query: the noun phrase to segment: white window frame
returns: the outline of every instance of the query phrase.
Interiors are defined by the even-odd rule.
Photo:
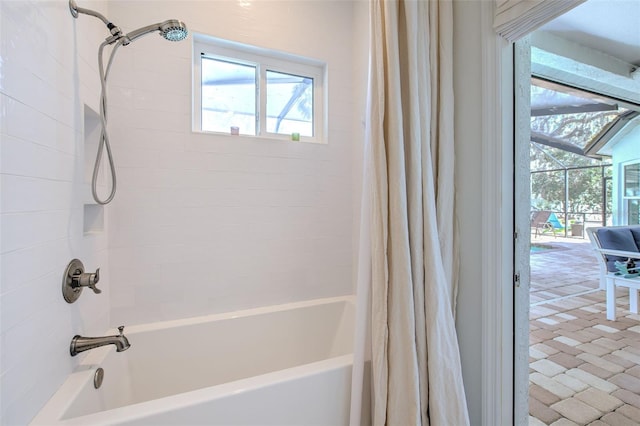
[[[640,164],[640,160],[633,160],[620,164],[620,181],[619,190],[620,194],[622,218],[622,224],[629,225],[628,220],[629,216],[628,201],[631,200],[640,200],[640,196],[626,196],[625,193],[626,171],[626,167],[635,165]]]
[[[326,128],[327,120],[326,93],[327,65],[321,61],[296,55],[258,47],[196,33],[193,37],[193,72],[192,81],[193,89],[192,128],[194,132],[229,135],[229,133],[206,131],[202,129],[202,109],[201,64],[202,56],[225,61],[255,66],[257,71],[256,89],[258,93],[256,97],[256,135],[241,135],[241,137],[291,140],[291,135],[266,132],[266,71],[272,71],[295,75],[313,79],[313,136],[306,136],[300,135],[300,141],[305,142],[326,143]]]

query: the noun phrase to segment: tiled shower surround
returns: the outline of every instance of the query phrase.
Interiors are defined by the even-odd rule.
[[[83,110],[85,104],[96,110],[99,87],[95,47],[103,38],[103,29],[88,20],[72,21],[67,2],[2,1],[0,5],[1,51],[0,103],[1,107],[1,222],[2,244],[0,248],[1,274],[0,304],[1,326],[1,424],[26,424],[74,368],[77,361],[69,356],[69,341],[74,334],[102,333],[109,327],[109,306],[110,282],[106,233],[85,233],[83,229],[84,205],[88,201],[84,170]],[[62,275],[68,262],[75,257],[81,258],[88,270],[101,267],[102,277],[99,285],[104,291],[100,297],[86,291],[79,302],[69,306],[61,296]],[[92,2],[96,8],[106,8],[105,2]]]
[[[109,33],[98,19],[85,15],[73,20],[66,0],[32,1],[0,0],[1,56],[1,233],[1,424],[27,424],[78,363],[68,355],[69,341],[74,334],[99,335],[111,327],[322,297],[353,293],[353,257],[359,211],[359,186],[367,53],[367,6],[365,2],[109,1],[78,1],[78,6],[98,10],[126,31],[171,18],[186,21],[189,30],[318,59],[328,64],[328,130],[327,145],[192,133],[191,128],[191,40],[171,44],[153,33],[118,51],[109,80],[109,120],[118,180],[116,201],[103,208],[91,202],[89,184],[100,88],[97,67],[97,47]],[[89,272],[101,267],[100,296],[86,289],[75,305],[64,303],[60,290],[63,270],[72,258],[81,258]]]
[[[357,182],[360,170],[353,158],[360,148],[363,135],[364,83],[366,79],[367,23],[366,5],[352,2],[253,2],[243,8],[239,2],[122,2],[110,2],[110,18],[129,31],[146,23],[172,18],[183,20],[191,31],[316,59],[327,63],[328,134],[325,145],[238,136],[196,133],[191,130],[192,46],[190,42],[168,43],[153,33],[118,51],[110,84],[110,116],[120,191],[109,211],[109,249],[113,282],[111,304],[113,322],[134,324],[352,293],[354,221],[359,216]],[[356,20],[353,10],[359,6],[363,11]]]

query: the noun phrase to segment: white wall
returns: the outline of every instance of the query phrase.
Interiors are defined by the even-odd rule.
[[[0,290],[1,334],[0,423],[4,425],[26,424],[54,392],[78,361],[69,355],[69,343],[75,334],[88,335],[105,332],[109,321],[109,279],[105,235],[83,235],[83,205],[87,191],[84,174],[83,102],[96,108],[99,87],[96,62],[97,46],[107,30],[94,18],[84,17],[76,21],[70,15],[67,1],[15,1],[1,0],[0,5],[1,51],[0,109],[1,165],[1,240],[0,255],[1,269]],[[62,276],[67,264],[74,257],[80,258],[88,269],[102,268],[102,295],[97,296],[86,289],[75,305],[66,304],[61,293]],[[84,2],[87,6],[104,10],[104,3]]]
[[[482,278],[481,245],[482,219],[481,215],[482,197],[481,143],[480,136],[482,132],[482,106],[481,97],[482,79],[481,70],[482,32],[480,16],[480,1],[454,1],[454,83],[455,105],[456,174],[455,179],[460,245],[460,275],[456,324],[461,355],[464,382],[471,424],[481,425],[481,381],[482,365],[481,361],[482,335]]]
[[[354,146],[360,145],[363,100],[354,98],[366,77],[367,31],[355,33],[354,1],[214,1],[114,1],[110,3],[111,19],[126,31],[171,18],[183,20],[191,31],[318,59],[328,63],[328,145],[193,133],[191,129],[191,40],[170,44],[154,33],[118,51],[110,84],[110,121],[119,182],[116,199],[110,207],[110,260],[112,268],[112,324],[130,324],[234,310],[243,308],[352,293],[354,210],[357,206],[353,168]]]
[[[106,208],[107,227],[103,233],[83,234],[84,204],[89,202],[84,137],[84,104],[97,111],[99,88],[96,59],[98,46],[107,34],[100,20],[84,15],[73,21],[66,0],[46,2],[2,0],[0,11],[2,34],[2,156],[1,334],[2,338],[1,424],[27,424],[78,362],[67,353],[73,334],[98,335],[106,331],[113,302],[113,324],[148,321],[309,298],[351,293],[354,222],[358,218],[360,165],[351,163],[360,153],[366,75],[366,3],[336,2],[257,2],[247,8],[236,2],[159,2],[155,4],[83,1],[80,6],[100,11],[128,30],[175,16],[188,22],[190,29],[325,60],[329,69],[329,145],[298,144],[264,140],[243,140],[190,133],[191,43],[171,44],[151,35],[120,51],[113,68],[110,105],[119,189],[115,202]],[[86,290],[78,302],[69,306],[59,294],[63,269],[73,257],[81,258],[89,271],[101,266],[103,295],[97,296]],[[365,13],[354,16],[354,7]]]

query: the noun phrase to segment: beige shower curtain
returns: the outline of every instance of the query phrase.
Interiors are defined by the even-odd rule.
[[[367,412],[361,417],[363,385],[370,373],[372,423],[376,425],[465,425],[469,424],[454,319],[458,260],[455,234],[452,51],[452,2],[448,0],[370,0],[371,44],[365,168],[358,292],[358,322],[353,376],[351,426],[367,422]]]

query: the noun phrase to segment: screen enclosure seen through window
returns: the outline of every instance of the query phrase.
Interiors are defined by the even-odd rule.
[[[228,132],[232,126],[239,127],[239,134],[256,135],[256,66],[248,65],[210,58],[203,56],[201,60],[202,70],[201,84],[202,88],[201,103],[202,118],[201,125],[203,131],[220,132]]]

